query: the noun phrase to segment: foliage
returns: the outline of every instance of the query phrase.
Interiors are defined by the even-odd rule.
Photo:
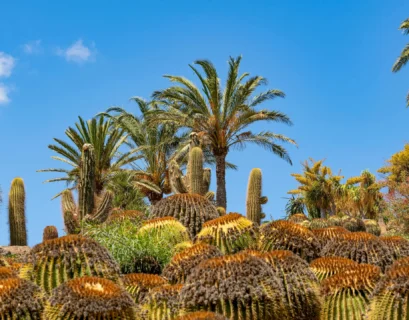
[[[289,217],[296,214],[305,214],[305,202],[303,197],[298,195],[296,196],[291,194],[291,198],[285,198],[288,199],[287,204],[286,202],[285,210],[287,217]]]

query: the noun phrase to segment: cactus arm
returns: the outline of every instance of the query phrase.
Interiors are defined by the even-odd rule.
[[[113,193],[109,191],[105,191],[103,195],[101,196],[99,200],[99,204],[95,212],[89,219],[94,222],[98,223],[102,223],[106,221],[109,217],[112,211]]]
[[[63,191],[61,198],[61,203],[63,215],[64,224],[66,233],[69,234],[75,234],[79,232],[80,227],[77,214],[77,210],[78,210],[73,197],[72,191],[67,189]]]

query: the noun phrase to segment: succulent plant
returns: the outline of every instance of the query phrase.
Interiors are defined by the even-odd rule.
[[[383,236],[379,238],[379,239],[389,247],[393,252],[393,257],[395,260],[404,257],[409,256],[409,241],[404,238],[400,236]]]
[[[325,246],[329,240],[340,237],[340,235],[351,232],[346,229],[342,227],[336,226],[331,226],[333,227],[328,227],[320,229],[316,229],[312,230],[313,233],[321,244],[321,248]]]
[[[153,274],[137,273],[130,274],[124,275],[122,279],[124,288],[128,291],[136,303],[140,303],[143,300],[150,289],[167,284],[167,281],[162,277],[158,275]]]
[[[9,202],[8,211],[9,217],[10,239],[10,246],[26,246],[27,244],[26,220],[25,213],[25,191],[24,182],[22,178],[16,178],[12,180],[9,196]]]
[[[290,306],[289,315],[289,319],[310,320],[316,319],[319,320],[321,308],[321,299],[318,280],[313,272],[308,267],[307,262],[288,250],[277,250],[263,253],[259,251],[252,250],[248,250],[244,253],[261,258],[269,264],[280,279],[288,305]]]
[[[197,266],[201,262],[208,259],[222,255],[221,251],[217,247],[213,246],[203,243],[198,243],[191,247],[186,249],[181,252],[176,254],[165,268],[162,274],[171,284],[183,284],[193,268]]]
[[[364,223],[361,219],[348,216],[345,216],[341,218],[341,226],[348,230],[352,232],[365,232],[366,230],[365,224]]]
[[[138,314],[139,318],[153,320],[168,320],[175,319],[179,315],[181,306],[180,295],[183,285],[179,284],[175,285],[168,285],[158,286],[151,289],[147,294],[144,299],[139,306]]]
[[[328,257],[323,257],[313,260],[310,264],[310,268],[312,271],[320,281],[344,271],[350,269],[350,268],[358,265],[358,263],[350,259],[334,256]]]
[[[13,278],[17,277],[16,273],[12,268],[6,267],[0,267],[0,280],[9,279],[9,278]]]
[[[33,265],[33,281],[44,289],[48,293],[54,288],[68,280],[88,275],[101,277],[116,281],[119,277],[119,267],[109,254],[107,250],[95,241],[88,238],[77,235],[70,235],[46,241],[35,246],[31,251],[31,258]]]
[[[226,209],[222,207],[217,207],[216,209],[220,217],[221,216],[226,215]]]
[[[160,218],[157,218],[145,221],[142,227],[140,228],[138,233],[142,235],[144,234],[148,234],[152,237],[159,239],[163,237],[163,236],[172,232],[173,237],[172,238],[173,245],[190,240],[189,234],[187,228],[182,224],[174,217],[164,217]]]
[[[376,220],[368,219],[363,220],[363,221],[365,225],[366,232],[373,234],[377,236],[380,236],[381,234],[381,230],[379,225],[377,221]]]
[[[321,318],[323,320],[343,319],[348,320],[352,320],[365,319],[365,312],[371,296],[376,284],[380,278],[380,268],[372,265],[361,264],[326,279],[322,282],[322,292],[324,296],[324,305]],[[382,318],[386,320],[391,318]]]
[[[341,217],[337,216],[338,215],[334,215],[329,217],[328,216],[327,220],[330,226],[342,226],[342,221]]]
[[[8,267],[9,265],[8,261],[3,257],[0,255],[0,267]]]
[[[176,320],[227,320],[229,319],[223,316],[223,315],[211,312],[203,311],[196,311],[198,312],[194,312],[186,314],[177,318]]]
[[[237,213],[230,213],[221,217],[205,222],[201,231],[196,235],[196,240],[200,242],[204,242],[215,246],[219,248],[223,254],[228,254],[235,253],[244,249],[256,246],[258,235],[257,226],[251,221]]]
[[[364,232],[352,232],[350,233],[346,233],[337,238],[330,240],[321,252],[321,256],[337,256],[351,259],[359,263],[366,263],[378,266],[384,271],[387,266],[393,263],[393,251],[387,246],[377,237],[371,234]]]
[[[71,280],[63,284],[54,290],[45,308],[44,315],[47,320],[59,320],[102,319],[112,320],[116,319],[129,320],[136,320],[136,306],[130,295],[123,289],[112,281],[101,278],[87,276]]]
[[[303,213],[297,213],[288,217],[288,221],[295,223],[300,223],[304,221],[309,221],[308,217]]]
[[[261,169],[255,168],[251,170],[248,183],[246,203],[246,217],[256,225],[260,225],[262,220],[266,215],[262,213],[261,205],[268,202],[268,198],[262,195],[262,174]]]
[[[67,189],[62,192],[61,197],[61,205],[63,214],[63,218],[66,234],[77,234],[80,230],[80,224],[78,216],[77,207],[73,196],[72,191]]]
[[[107,223],[120,222],[128,219],[136,223],[139,222],[144,219],[144,213],[136,210],[125,210],[121,211],[113,212],[112,213],[107,220]]]
[[[323,218],[315,218],[310,221],[310,223],[309,227],[311,230],[318,229],[326,228],[330,226],[330,224],[327,219]]]
[[[181,252],[186,249],[189,248],[190,248],[195,244],[191,241],[185,241],[180,243],[179,243],[174,246],[173,250],[174,254]]]
[[[280,319],[288,319],[288,309],[280,280],[270,266],[260,258],[252,256],[246,253],[238,253],[238,254],[212,258],[201,262],[198,266],[194,268],[187,278],[181,293],[181,299],[184,303],[183,308],[187,311],[210,311],[220,313],[230,319],[250,319],[254,320],[263,319],[275,320]]]
[[[54,226],[46,226],[43,231],[43,241],[50,240],[57,238],[58,238],[58,231],[56,227]]]
[[[39,287],[29,281],[15,277],[10,277],[12,278],[0,279],[0,319],[9,320],[15,319],[22,320],[40,320],[44,319],[42,315],[44,304],[43,296]]]
[[[320,245],[314,234],[308,229],[300,225],[288,221],[279,220],[260,226],[260,242],[259,246],[261,251],[280,250],[289,250],[298,255],[305,260],[310,261],[319,257]]]
[[[215,207],[209,200],[202,196],[197,194],[188,194],[176,194],[168,197],[161,200],[153,206],[151,213],[153,217],[163,217],[170,216],[179,220],[190,232],[191,236],[195,236],[201,229],[203,224],[207,221],[217,218],[219,215]]]
[[[409,266],[409,256],[405,257],[399,259],[395,261],[394,262],[390,268],[392,268],[400,266]]]

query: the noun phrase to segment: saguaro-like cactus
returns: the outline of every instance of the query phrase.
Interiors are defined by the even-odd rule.
[[[261,205],[268,202],[268,198],[261,195],[262,191],[262,174],[261,169],[257,168],[253,168],[251,172],[249,177],[247,193],[246,206],[246,214],[247,218],[257,225],[260,225],[261,221],[265,216],[262,212]]]
[[[95,160],[94,147],[90,144],[84,144],[82,149],[82,153],[80,171],[80,179],[78,188],[79,194],[79,215],[80,221],[86,216],[92,214],[94,207],[95,180]]]
[[[58,231],[56,227],[54,226],[47,226],[44,228],[43,235],[43,241],[50,240],[57,238],[58,238]]]
[[[10,245],[15,246],[26,246],[27,244],[26,220],[25,215],[25,191],[24,182],[22,178],[16,178],[12,180],[9,196],[9,209],[8,207],[9,215],[10,239]]]

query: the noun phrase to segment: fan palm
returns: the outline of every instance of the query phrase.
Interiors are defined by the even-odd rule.
[[[178,84],[164,90],[155,92],[152,97],[161,102],[162,107],[153,111],[149,121],[163,123],[172,123],[180,127],[187,128],[196,133],[202,138],[202,146],[213,154],[216,164],[217,194],[217,205],[226,208],[227,203],[225,174],[226,166],[226,157],[232,147],[243,149],[247,143],[252,143],[265,148],[291,164],[291,160],[286,149],[281,146],[280,142],[295,144],[295,141],[283,135],[267,131],[256,133],[247,130],[250,125],[260,121],[284,123],[288,125],[292,124],[288,116],[278,111],[260,110],[255,108],[264,102],[280,97],[284,97],[284,93],[279,90],[271,89],[252,97],[255,91],[262,85],[266,83],[266,79],[260,76],[249,77],[248,73],[239,74],[241,57],[229,59],[229,69],[225,89],[222,90],[219,77],[215,68],[211,62],[206,60],[199,60],[194,63],[203,69],[204,75],[193,66],[189,65],[198,78],[202,86],[201,90],[193,83],[184,77],[167,75],[165,77]]]
[[[305,199],[301,196],[297,196],[296,198],[293,194],[291,197],[292,198],[285,198],[288,200],[285,207],[285,211],[288,218],[289,217],[292,215],[300,213],[305,213]]]
[[[400,55],[394,64],[391,71],[395,72],[399,71],[409,60],[409,44],[407,44],[402,51]],[[402,22],[399,28],[399,29],[403,31],[404,34],[408,35],[409,33],[409,19],[406,19],[406,20]],[[409,106],[409,93],[407,96],[407,106]]]
[[[51,158],[60,161],[72,167],[68,169],[60,168],[52,168],[40,170],[38,172],[51,172],[64,173],[65,176],[47,180],[44,182],[52,182],[65,181],[71,189],[76,188],[79,180],[80,167],[81,163],[81,151],[84,144],[89,143],[94,146],[95,154],[95,189],[97,194],[100,194],[104,187],[110,180],[113,174],[121,170],[122,167],[134,161],[138,158],[133,152],[119,153],[119,148],[125,143],[127,138],[122,129],[117,129],[111,130],[111,120],[105,121],[103,117],[96,118],[86,121],[79,117],[79,122],[75,123],[75,128],[69,127],[65,133],[70,142],[54,138],[55,143],[47,147],[55,152],[59,155]]]
[[[168,171],[169,159],[181,142],[187,140],[185,135],[177,135],[179,128],[173,124],[162,124],[148,125],[146,121],[146,117],[149,112],[157,108],[155,102],[147,102],[139,97],[135,97],[131,99],[136,102],[141,116],[130,113],[123,109],[118,107],[109,108],[105,113],[99,114],[110,119],[118,130],[123,130],[128,136],[127,144],[133,149],[139,160],[133,164],[136,183],[140,185],[140,190],[150,201],[153,204],[163,198],[163,195],[171,192],[168,177]]]

